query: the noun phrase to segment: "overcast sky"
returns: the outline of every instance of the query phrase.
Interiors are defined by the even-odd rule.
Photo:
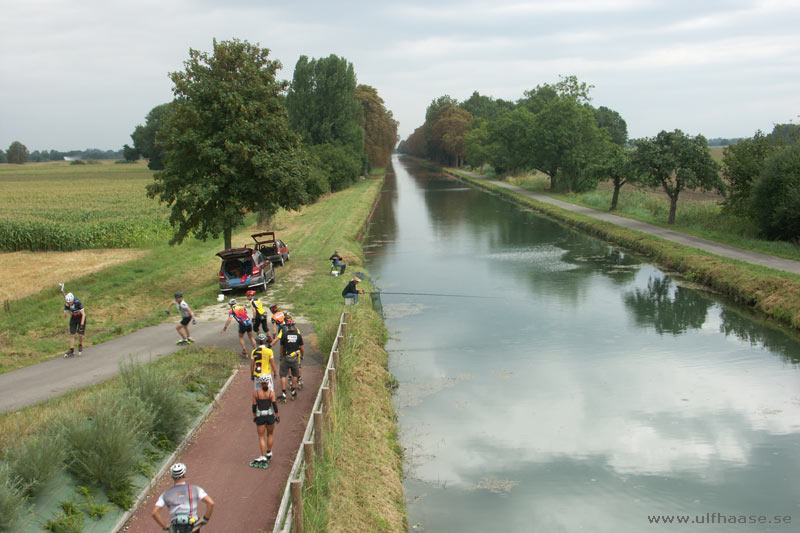
[[[31,150],[116,149],[131,141],[130,134],[153,107],[172,99],[169,71],[181,70],[191,48],[210,52],[213,41],[237,38],[260,44],[284,65],[279,77],[290,80],[299,55],[317,58],[335,54],[353,62],[359,82],[375,87],[398,122],[402,139],[423,123],[426,106],[445,93],[461,101],[477,90],[484,95],[515,101],[537,84],[558,82],[559,75],[574,75],[593,86],[592,104],[616,109],[627,122],[631,137],[653,136],[661,130],[679,129],[711,138],[751,136],[758,129],[769,131],[775,123],[800,122],[800,0],[503,0],[464,2],[435,0],[274,2],[266,0],[135,0],[0,0],[0,150],[19,140]]]

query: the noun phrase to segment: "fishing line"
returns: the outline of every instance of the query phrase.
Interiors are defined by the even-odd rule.
[[[431,293],[403,292],[372,291],[364,291],[370,294],[374,294],[403,295],[426,296],[446,297],[467,298],[490,299],[500,299],[503,297],[497,296],[467,295],[453,294]]]

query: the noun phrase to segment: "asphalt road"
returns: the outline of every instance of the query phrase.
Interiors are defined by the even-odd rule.
[[[137,331],[100,344],[84,347],[83,355],[66,358],[61,357],[9,372],[0,375],[0,412],[13,411],[62,395],[72,390],[83,388],[112,378],[119,372],[120,364],[130,361],[147,362],[185,348],[175,344],[179,337],[175,329],[177,322],[169,322]],[[232,350],[232,356],[241,351],[236,328],[229,328],[225,334],[220,333],[225,321],[218,320],[204,321],[200,319],[194,327],[190,325],[192,337],[197,341],[193,346],[210,346]],[[87,338],[91,339],[91,329],[87,327]],[[249,341],[245,339],[245,346],[249,348]]]

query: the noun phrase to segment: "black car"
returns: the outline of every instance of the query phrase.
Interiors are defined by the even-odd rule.
[[[224,292],[236,290],[259,289],[266,291],[269,283],[274,281],[274,272],[272,262],[260,250],[248,247],[243,247],[224,250],[216,254],[223,260],[218,274],[220,290]]]

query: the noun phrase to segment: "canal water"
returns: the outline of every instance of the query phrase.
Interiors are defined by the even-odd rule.
[[[369,269],[379,289],[389,334],[390,369],[400,383],[395,399],[405,460],[405,484],[410,531],[446,531],[626,532],[661,531],[800,531],[800,343],[796,337],[612,245],[575,232],[496,197],[429,170],[409,160],[394,157],[365,245]]]

